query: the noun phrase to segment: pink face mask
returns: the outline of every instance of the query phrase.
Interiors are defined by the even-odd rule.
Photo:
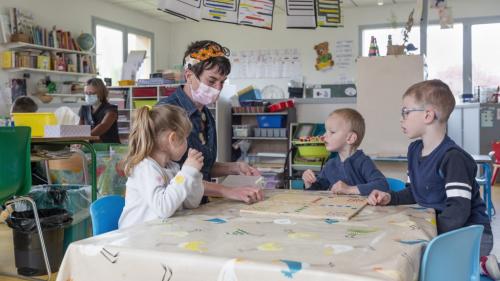
[[[196,78],[199,82],[199,86],[195,91],[192,87],[190,83],[190,86],[193,100],[201,104],[206,105],[210,104],[216,101],[217,98],[220,92],[220,90],[216,89],[205,84],[200,81]]]

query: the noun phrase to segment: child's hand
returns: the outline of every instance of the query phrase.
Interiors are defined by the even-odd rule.
[[[350,186],[345,183],[342,181],[337,181],[333,186],[332,184],[331,190],[333,193],[338,194],[356,195],[360,194],[359,189],[355,186]]]
[[[316,177],[313,171],[309,169],[303,172],[302,178],[304,182],[305,186],[305,188],[309,188],[313,183],[317,181]]]
[[[383,192],[378,190],[373,190],[368,197],[367,201],[369,205],[373,205],[373,206],[377,205],[381,205],[383,206],[389,204],[390,200],[391,202],[391,197],[390,193]]]
[[[202,153],[194,149],[191,149],[191,147],[188,151],[188,155],[186,161],[185,159],[184,165],[187,165],[199,170],[203,167],[203,162],[204,158]]]

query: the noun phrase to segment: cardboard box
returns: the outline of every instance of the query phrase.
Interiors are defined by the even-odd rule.
[[[91,134],[91,129],[90,125],[46,125],[44,128],[44,137],[73,137],[90,136]]]

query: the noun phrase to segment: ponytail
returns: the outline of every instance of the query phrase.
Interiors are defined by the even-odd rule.
[[[169,130],[176,133],[179,138],[184,138],[188,135],[192,128],[191,123],[187,116],[186,112],[180,107],[172,105],[161,105],[150,109],[147,105],[136,110],[135,116],[129,137],[129,149],[124,162],[124,171],[127,176],[131,175],[134,167],[144,159],[151,155],[156,144],[157,138],[162,131]]]

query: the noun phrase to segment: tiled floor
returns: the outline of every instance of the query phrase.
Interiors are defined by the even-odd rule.
[[[16,270],[14,263],[13,249],[12,240],[12,233],[10,229],[4,224],[0,224],[0,272],[5,272],[15,274]],[[494,254],[500,259],[500,214],[494,217],[492,223],[493,233],[496,234],[494,248],[492,252]],[[494,204],[500,212],[500,183],[493,187],[493,196],[492,196]],[[12,281],[21,280],[23,279],[12,278],[8,277],[0,276],[0,281]],[[42,278],[46,280],[46,277]],[[51,278],[54,280],[56,278]]]

